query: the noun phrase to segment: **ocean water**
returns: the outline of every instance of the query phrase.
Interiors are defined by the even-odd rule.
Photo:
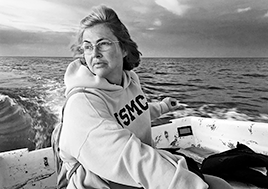
[[[141,65],[134,70],[139,75],[142,87],[149,101],[159,101],[168,96],[174,97],[183,103],[188,104],[187,108],[183,110],[179,110],[166,114],[167,117],[173,117],[196,116],[235,120],[265,122],[268,123],[268,58],[142,58]],[[73,58],[37,57],[0,57],[0,102],[6,100],[5,105],[0,103],[0,143],[2,140],[2,145],[0,145],[0,151],[2,151],[24,147],[28,147],[31,149],[38,149],[50,146],[50,136],[54,126],[59,120],[61,110],[64,100],[64,89],[63,76],[66,68]],[[17,118],[13,118],[7,119],[8,106],[8,102],[22,110],[18,115],[23,117],[27,114],[32,120],[28,122],[23,125],[19,123],[15,124]],[[7,122],[11,120],[12,129]]]

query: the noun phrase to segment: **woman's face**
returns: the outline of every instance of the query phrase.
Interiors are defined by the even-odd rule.
[[[122,81],[123,69],[123,58],[128,54],[122,50],[117,39],[109,28],[103,24],[99,24],[86,29],[83,34],[83,42],[82,47],[84,50],[84,56],[88,67],[92,72],[100,77],[107,79],[111,83],[120,85]]]

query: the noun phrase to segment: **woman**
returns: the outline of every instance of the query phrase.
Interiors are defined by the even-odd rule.
[[[121,22],[113,10],[104,6],[99,6],[92,9],[91,13],[81,21],[81,29],[78,35],[77,43],[72,46],[76,56],[81,57],[69,65],[65,74],[66,95],[71,92],[80,88],[84,88],[87,92],[74,94],[68,101],[65,108],[63,124],[60,141],[60,154],[68,171],[72,168],[77,160],[82,164],[71,178],[67,188],[136,188],[156,189],[179,188],[199,189],[208,188],[207,182],[188,170],[185,160],[182,156],[173,155],[168,152],[154,149],[151,137],[151,120],[171,110],[175,109],[178,105],[171,106],[176,99],[168,98],[159,103],[149,104],[141,88],[138,76],[131,70],[139,65],[140,59],[140,53],[135,42],[131,39],[127,29]]]

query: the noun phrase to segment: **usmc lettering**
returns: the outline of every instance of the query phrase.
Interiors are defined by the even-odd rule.
[[[133,121],[136,119],[135,114],[139,116],[140,115],[149,108],[149,106],[144,96],[140,95],[138,95],[135,99],[131,100],[129,104],[127,104],[121,109],[120,109],[118,113],[114,113],[114,115],[119,124],[122,125],[122,124],[123,123],[126,127],[127,126]],[[122,123],[120,122],[122,121]]]

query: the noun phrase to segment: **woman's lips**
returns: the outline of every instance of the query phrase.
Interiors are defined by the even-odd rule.
[[[106,63],[102,62],[97,62],[93,64],[93,67],[97,68],[101,68],[106,66]]]

